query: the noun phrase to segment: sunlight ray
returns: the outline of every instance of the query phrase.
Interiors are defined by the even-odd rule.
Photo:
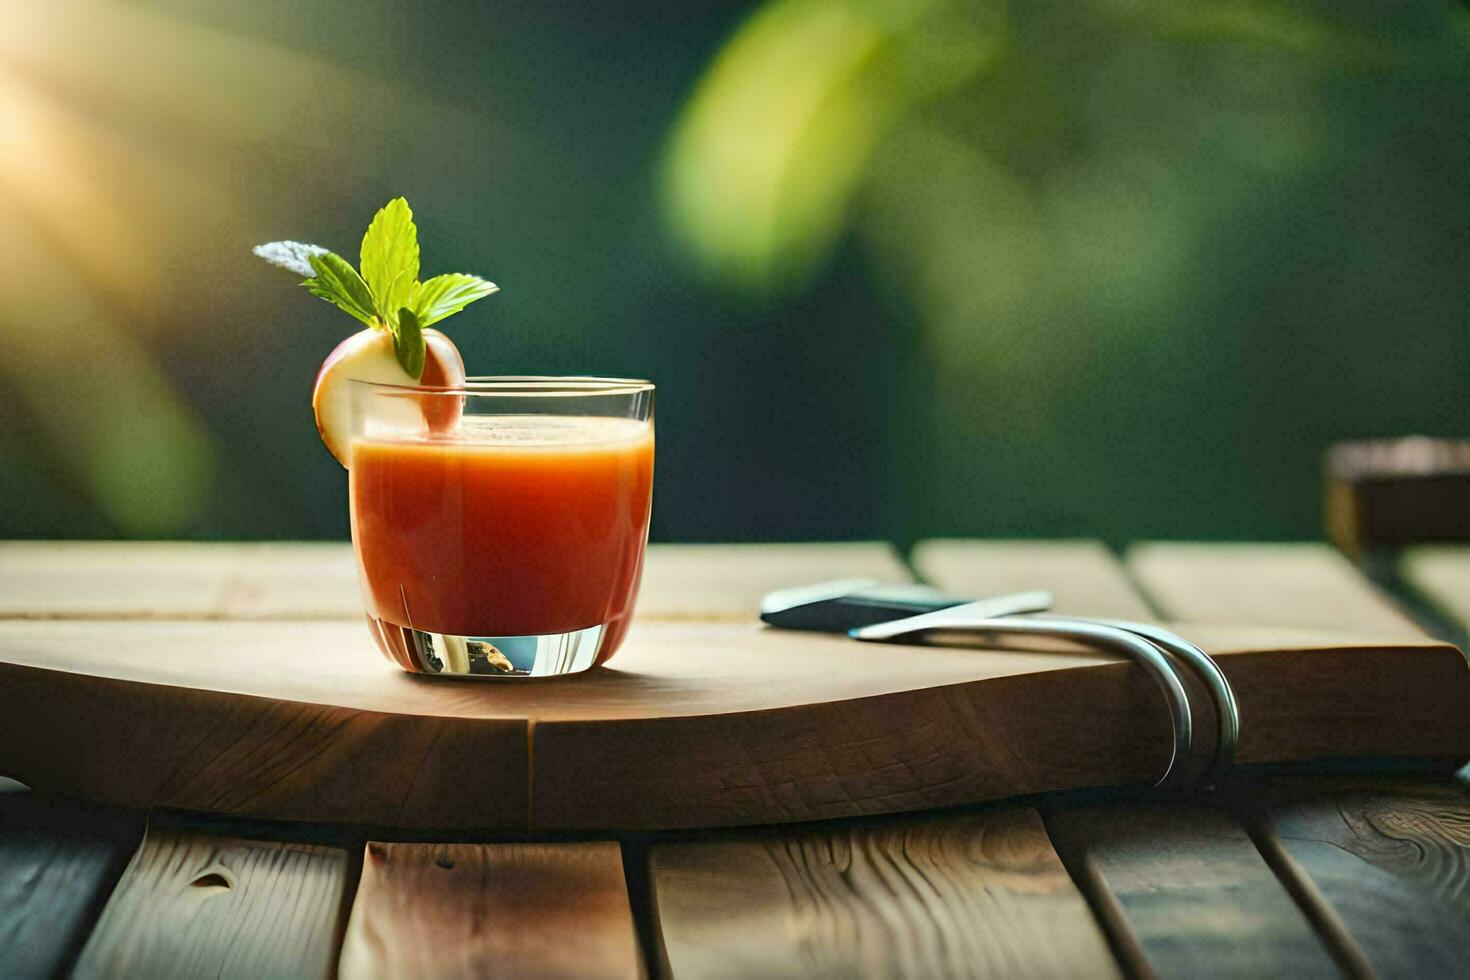
[[[112,120],[128,120],[141,132],[180,131],[206,139],[220,149],[288,136],[296,149],[341,151],[338,142],[345,128],[357,125],[343,109],[354,105],[403,106],[428,102],[405,93],[399,86],[315,57],[173,18],[132,4],[100,3],[95,0],[49,0],[12,10],[0,39],[0,61]]]
[[[163,535],[186,530],[207,504],[217,455],[214,437],[152,355],[79,284],[56,245],[23,221],[6,230],[13,244],[8,271],[26,288],[7,291],[0,303],[0,374],[27,406],[30,421],[51,452],[117,528],[127,535]]]

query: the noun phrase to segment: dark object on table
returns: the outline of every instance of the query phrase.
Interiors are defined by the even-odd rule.
[[[845,579],[773,591],[764,597],[761,604],[760,617],[763,622],[780,628],[843,633],[853,629],[960,605],[972,600],[950,596],[928,586],[908,583],[884,584],[872,579]]]
[[[1350,556],[1361,556],[1375,548],[1438,541],[1470,541],[1470,441],[1419,437],[1342,443],[1330,447],[1325,459],[1325,521],[1328,538]]]

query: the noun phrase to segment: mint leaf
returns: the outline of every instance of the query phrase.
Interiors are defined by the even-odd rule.
[[[498,286],[473,275],[458,273],[450,273],[437,276],[416,285],[409,300],[409,305],[417,315],[422,326],[427,327],[461,310],[470,303],[498,291]]]
[[[315,275],[302,283],[313,295],[332,303],[367,325],[376,327],[381,326],[375,311],[373,298],[367,285],[355,269],[342,257],[329,251],[324,251],[318,254],[309,255],[308,260]]]
[[[394,199],[377,212],[362,239],[360,254],[361,274],[370,289],[375,309],[383,321],[391,323],[400,308],[409,303],[410,295],[418,281],[420,262],[420,251],[412,211],[403,196]]]
[[[328,250],[320,246],[290,241],[279,241],[256,246],[252,251],[256,255],[270,263],[293,272],[303,277],[310,277],[315,274],[310,262],[310,256],[325,254]]]
[[[393,332],[395,354],[400,364],[409,375],[417,382],[422,376],[426,358],[426,346],[420,321],[414,312],[405,306],[399,309],[397,328]]]
[[[342,257],[320,246],[291,241],[272,242],[255,247],[254,253],[269,262],[304,276],[303,284],[312,294],[329,302],[373,329],[386,329],[393,338],[399,361],[417,379],[421,374],[425,357],[424,329],[463,309],[470,303],[499,290],[497,286],[478,277],[461,273],[444,274],[420,283],[420,251],[412,211],[404,198],[396,197],[377,212],[361,241],[361,273]],[[406,310],[412,322],[400,331],[400,318]]]

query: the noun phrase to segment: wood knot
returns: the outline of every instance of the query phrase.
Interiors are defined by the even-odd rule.
[[[201,873],[190,882],[190,887],[207,896],[231,891],[234,883],[231,876],[222,870],[212,870]]]

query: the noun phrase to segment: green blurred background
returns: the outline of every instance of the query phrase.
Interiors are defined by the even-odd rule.
[[[373,210],[402,193],[417,211],[426,273],[465,270],[491,277],[503,288],[450,325],[472,372],[646,375],[660,384],[654,537],[663,540],[897,538],[936,534],[1293,538],[1318,534],[1320,453],[1331,440],[1371,435],[1467,433],[1470,303],[1470,10],[1447,2],[776,0],[759,4],[410,2],[406,0],[50,0],[9,5],[0,39],[0,198],[7,218],[0,261],[0,537],[345,538],[345,475],[317,442],[308,394],[319,361],[355,324],[249,254],[252,244],[285,237],[322,243],[351,256]]]

